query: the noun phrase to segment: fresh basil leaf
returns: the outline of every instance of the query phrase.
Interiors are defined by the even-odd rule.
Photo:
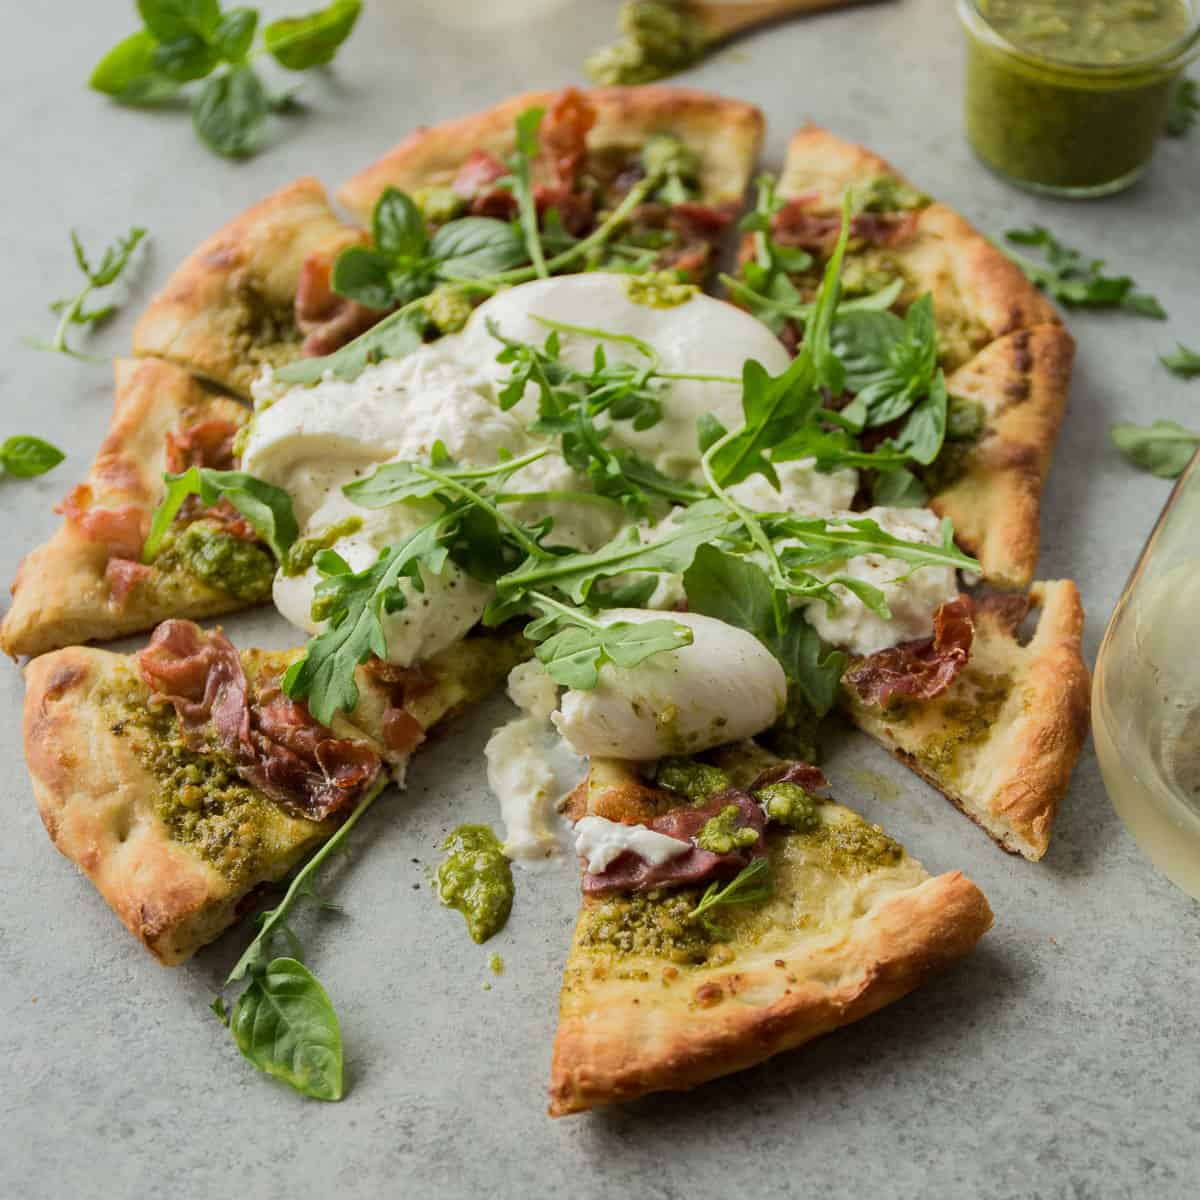
[[[353,381],[368,365],[387,359],[402,358],[422,345],[427,319],[416,306],[394,312],[342,348],[327,356],[300,359],[275,370],[274,379],[288,384],[311,385],[320,381],[327,373],[342,381]]]
[[[212,45],[222,60],[231,63],[239,63],[243,61],[250,50],[259,17],[258,10],[247,7],[237,7],[224,12],[212,38]]]
[[[370,309],[385,310],[393,306],[394,298],[389,262],[381,254],[364,246],[355,245],[344,248],[336,258],[331,276],[331,287],[336,294],[355,301]]]
[[[875,472],[872,484],[872,500],[875,505],[895,507],[921,507],[926,504],[929,494],[923,483],[910,471],[903,467],[890,467]]]
[[[235,1042],[242,1054],[258,1069],[285,1082],[303,1094],[320,1100],[337,1101],[343,1096],[343,1047],[337,1016],[327,994],[311,971],[294,958],[275,958],[252,981],[236,1002],[229,1024]]]
[[[845,652],[826,648],[818,635],[797,610],[792,612],[785,632],[772,648],[790,681],[794,683],[808,705],[818,717],[822,717],[832,709],[836,701],[841,680],[849,663]]]
[[[361,0],[334,0],[327,7],[302,17],[280,19],[266,26],[263,32],[263,39],[267,49],[281,66],[289,70],[302,71],[331,62],[341,44],[350,36],[362,9]]]
[[[188,33],[156,46],[152,56],[152,67],[177,83],[183,83],[198,79],[210,74],[219,61],[219,54],[205,39],[193,33]]]
[[[481,278],[507,270],[526,261],[525,243],[520,234],[507,222],[485,217],[465,217],[447,223],[437,230],[430,242],[429,255],[437,261],[439,274],[446,278]]]
[[[212,505],[224,498],[242,514],[274,555],[277,562],[283,562],[289,549],[300,533],[288,493],[249,474],[235,471],[221,471],[194,466],[178,475],[164,474],[165,493],[153,515],[150,530],[143,549],[143,561],[153,561],[170,526],[188,495],[198,495],[205,504]]]
[[[1200,433],[1191,432],[1177,422],[1157,419],[1149,426],[1139,426],[1129,423],[1119,423],[1112,426],[1110,432],[1114,445],[1136,465],[1161,478],[1177,478],[1186,467],[1200,442]]]
[[[179,89],[179,84],[156,69],[154,59],[158,43],[149,32],[142,30],[122,40],[103,57],[93,70],[88,82],[91,88],[128,104],[152,104],[175,95]]]
[[[232,66],[208,79],[196,96],[192,108],[193,125],[199,138],[214,152],[225,157],[239,159],[253,155],[261,145],[270,108],[270,101],[257,74],[249,65]]]
[[[0,444],[0,474],[6,473],[18,478],[29,478],[42,475],[63,461],[65,454],[56,447],[41,439],[31,435],[12,435]]]
[[[219,0],[137,0],[138,10],[147,28],[159,42],[167,42],[192,33],[207,41],[215,32],[220,20]]]
[[[947,420],[948,398],[943,374],[939,369],[934,376],[927,395],[913,408],[895,440],[895,445],[898,450],[920,464],[928,466],[936,459],[944,442]]]
[[[1200,352],[1189,349],[1181,343],[1177,343],[1177,349],[1173,354],[1160,356],[1160,361],[1173,373],[1185,379],[1189,379],[1200,375]]]
[[[425,220],[419,208],[406,193],[390,186],[385,188],[375,205],[372,218],[372,236],[375,249],[384,257],[393,262],[416,259],[426,254],[427,238]]]

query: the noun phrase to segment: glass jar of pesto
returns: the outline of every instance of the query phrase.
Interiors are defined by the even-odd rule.
[[[966,124],[969,141],[983,162],[1007,178],[1031,189],[1058,195],[1087,197],[1113,193],[1131,184],[1146,167],[1165,124],[1172,91],[1182,67],[1200,52],[1200,0],[959,0],[959,13],[967,35]]]

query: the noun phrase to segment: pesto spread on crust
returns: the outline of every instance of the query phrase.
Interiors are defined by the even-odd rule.
[[[192,851],[231,882],[258,874],[324,828],[323,824],[287,815],[267,798],[240,778],[227,756],[214,746],[199,752],[189,749],[181,735],[178,717],[170,704],[152,704],[145,686],[131,672],[100,689],[95,697],[112,736],[127,740],[140,764],[156,779],[154,811],[172,840]]]
[[[186,571],[211,588],[224,592],[245,603],[256,603],[270,599],[276,564],[268,551],[258,544],[230,534],[215,524],[201,519],[171,533],[155,560],[155,565],[165,572]]]

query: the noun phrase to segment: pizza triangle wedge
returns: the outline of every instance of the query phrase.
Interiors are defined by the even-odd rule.
[[[500,635],[470,638],[404,674],[357,670],[358,705],[327,728],[281,692],[280,677],[300,652],[237,651],[219,631],[205,632],[188,620],[164,622],[140,655],[121,655],[88,647],[72,647],[39,657],[27,666],[24,732],[26,757],[40,814],[54,845],[86,874],[133,935],[164,965],[180,964],[241,916],[259,886],[279,881],[340,827],[358,800],[390,774],[401,778],[407,759],[437,723],[490,692],[520,655],[516,644]]]
[[[664,1090],[683,1090],[763,1061],[881,1009],[970,951],[993,922],[984,894],[958,871],[932,876],[884,831],[838,804],[815,795],[824,781],[815,767],[778,760],[744,742],[695,762],[675,761],[669,779],[688,788],[681,794],[641,778],[630,764],[593,759],[587,782],[572,795],[573,815],[691,835],[693,847],[664,867],[643,871],[628,850],[598,874],[585,874],[584,896],[565,970],[550,1082],[550,1114],[558,1117]],[[701,850],[709,822],[732,809],[758,836],[757,842],[721,855]],[[788,804],[787,825],[770,816],[777,801]]]
[[[25,556],[12,586],[13,602],[0,627],[0,644],[9,656],[31,656],[74,643],[115,638],[150,628],[168,617],[208,618],[269,599],[274,564],[252,533],[225,510],[190,510],[194,540],[203,528],[210,536],[191,553],[180,543],[152,564],[144,563],[142,553],[153,513],[164,494],[163,472],[197,465],[224,468],[234,465],[233,441],[251,414],[240,402],[202,386],[182,368],[158,358],[114,360],[114,416],[86,479],[62,502],[63,525],[48,541]],[[173,527],[182,535],[189,512]]]

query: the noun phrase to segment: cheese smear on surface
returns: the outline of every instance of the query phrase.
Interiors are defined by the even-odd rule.
[[[773,724],[785,707],[788,683],[780,664],[753,635],[712,618],[692,613],[660,613],[616,608],[599,617],[603,622],[672,620],[692,629],[694,642],[678,649],[656,654],[630,670],[607,663],[601,668],[597,687],[588,691],[568,690],[551,719],[568,744],[581,755],[646,760],[674,754],[693,754],[715,746],[753,736]]]
[[[576,853],[586,860],[586,869],[589,874],[601,874],[622,852],[632,851],[653,865],[660,865],[692,850],[693,843],[669,836],[636,824],[625,824],[594,816],[585,816],[574,825]]]

